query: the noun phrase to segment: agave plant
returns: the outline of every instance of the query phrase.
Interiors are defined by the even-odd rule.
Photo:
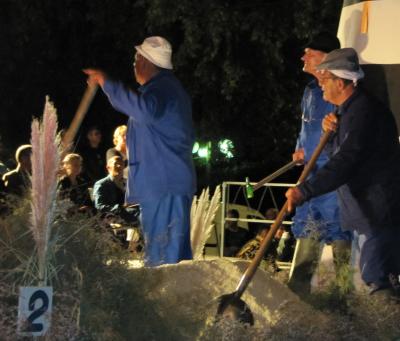
[[[214,192],[214,194],[210,202],[209,193],[209,188],[203,190],[199,198],[195,196],[192,204],[191,213],[191,242],[193,257],[193,259],[200,259],[202,255],[205,244],[211,233],[212,229],[214,226],[214,219],[217,211],[220,205],[221,195],[220,186],[217,186]]]

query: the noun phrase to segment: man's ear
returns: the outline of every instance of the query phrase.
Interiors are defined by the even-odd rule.
[[[341,91],[345,89],[346,86],[344,81],[342,81],[344,80],[339,78],[338,81],[339,90]]]

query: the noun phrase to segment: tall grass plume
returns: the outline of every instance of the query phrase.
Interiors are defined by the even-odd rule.
[[[31,180],[32,184],[31,199],[31,222],[30,227],[36,244],[38,261],[39,280],[45,285],[46,279],[46,257],[51,228],[54,217],[57,188],[57,174],[59,167],[60,158],[59,149],[59,139],[57,134],[58,123],[56,109],[47,96],[42,120],[34,119],[31,126],[31,134],[32,154],[31,158],[32,164],[32,176]]]

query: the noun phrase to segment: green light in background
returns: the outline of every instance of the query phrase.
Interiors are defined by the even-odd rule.
[[[233,153],[234,147],[234,145],[232,141],[228,139],[225,139],[218,142],[218,146],[221,153],[225,155],[226,158],[232,158],[234,157]]]
[[[212,145],[210,141],[203,143],[205,142],[198,142],[196,141],[193,146],[192,153],[193,154],[195,159],[201,159],[206,162],[208,163],[209,159],[210,161],[211,153],[211,147]]]
[[[199,144],[199,147],[197,153],[200,158],[204,158],[208,160],[210,158],[211,154],[211,142],[208,142],[204,144]]]
[[[193,146],[192,153],[193,154],[195,154],[199,151],[200,145],[198,142],[195,142]]]

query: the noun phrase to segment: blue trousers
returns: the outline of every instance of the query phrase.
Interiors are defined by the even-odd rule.
[[[145,243],[145,266],[154,266],[175,263],[185,259],[192,259],[192,254],[190,240],[190,210],[192,202],[192,197],[187,195],[176,195],[168,194],[153,200],[140,202],[141,210],[141,220]]]
[[[364,234],[365,238],[365,242],[361,245],[360,258],[360,263],[361,277],[366,284],[374,284],[380,288],[385,288],[390,286],[389,278],[389,274],[398,275],[400,274],[400,228],[379,228],[381,229],[372,230]]]

